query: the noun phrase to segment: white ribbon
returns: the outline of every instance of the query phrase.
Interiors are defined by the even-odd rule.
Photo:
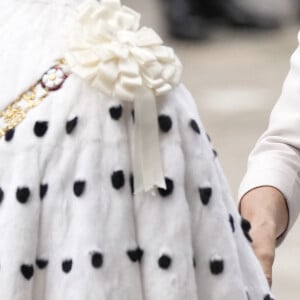
[[[166,188],[165,180],[163,175],[161,155],[160,152],[158,130],[157,113],[155,97],[150,89],[143,87],[136,90],[136,98],[134,102],[135,112],[139,112],[135,116],[135,120],[136,124],[135,129],[135,159],[133,160],[134,164],[135,184],[135,192],[142,192],[143,190],[148,191],[152,189],[155,185],[164,189]]]
[[[172,48],[164,46],[162,40],[152,29],[144,27],[140,28],[140,14],[127,7],[121,5],[120,0],[102,0],[100,4],[95,0],[89,0],[79,7],[77,17],[72,29],[67,35],[68,47],[65,57],[73,72],[89,81],[91,85],[106,95],[125,101],[134,101],[134,105],[136,118],[134,167],[136,191],[148,191],[155,186],[165,188],[159,144],[159,134],[157,120],[156,97],[169,91],[180,82],[182,67]]]

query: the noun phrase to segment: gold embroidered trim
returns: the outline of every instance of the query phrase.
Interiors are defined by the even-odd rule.
[[[0,137],[4,136],[7,132],[13,129],[23,121],[30,110],[35,107],[42,103],[49,95],[51,93],[61,88],[65,81],[69,75],[66,67],[63,60],[59,60],[59,63],[51,68],[43,75],[41,79],[32,86],[4,109],[0,113]]]

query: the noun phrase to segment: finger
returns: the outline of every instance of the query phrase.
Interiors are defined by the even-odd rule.
[[[253,248],[256,255],[258,259],[261,264],[266,277],[268,282],[271,287],[272,284],[272,268],[274,263],[275,255],[276,240],[274,238],[273,234],[266,231],[261,228],[256,228],[258,229],[253,228],[250,233],[252,237],[253,241]]]

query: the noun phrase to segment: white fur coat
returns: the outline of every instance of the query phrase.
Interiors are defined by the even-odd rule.
[[[261,269],[252,252],[249,234],[249,224],[239,216],[231,198],[216,156],[198,116],[194,100],[182,85],[167,95],[159,99],[158,119],[160,130],[160,144],[167,186],[167,190],[158,190],[154,193],[133,194],[134,189],[130,156],[133,140],[134,114],[130,105],[102,96],[72,74],[60,90],[54,92],[38,107],[30,111],[24,121],[0,140],[0,300],[226,300],[271,300],[269,289]],[[41,14],[55,17],[60,20],[73,9],[68,5],[22,2],[14,0],[8,8],[1,3],[1,24],[10,11],[20,9],[19,20],[12,18],[3,33],[9,44],[0,43],[2,69],[0,75],[3,82],[1,93],[2,108],[21,92],[38,79],[50,64],[59,51],[47,49],[56,35],[48,33],[45,20],[41,18],[39,30],[45,29],[50,40],[43,38],[44,44],[34,35],[35,48],[14,31],[9,35],[7,30],[20,30],[29,37],[30,30],[21,26],[32,12],[39,19],[38,10]],[[18,62],[27,59],[13,70],[7,62],[8,58],[13,66],[18,51],[19,55]],[[29,48],[36,56],[27,54]],[[47,51],[47,58],[42,58]]]

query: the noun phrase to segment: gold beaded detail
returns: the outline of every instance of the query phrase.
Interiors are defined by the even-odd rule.
[[[9,130],[13,129],[23,121],[30,110],[35,107],[42,103],[49,95],[51,93],[61,88],[63,84],[69,75],[66,66],[62,64],[63,62],[61,59],[58,64],[48,70],[37,83],[32,86],[4,109],[0,113],[0,137],[4,136]]]

